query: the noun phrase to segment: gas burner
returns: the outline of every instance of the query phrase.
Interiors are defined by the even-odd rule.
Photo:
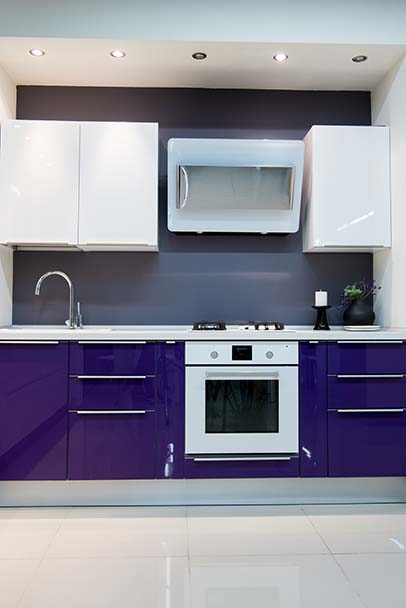
[[[284,323],[278,321],[274,322],[262,321],[263,322],[256,321],[255,323],[254,321],[254,326],[255,330],[284,330]]]
[[[226,330],[226,323],[223,321],[198,321],[200,322],[195,322],[193,325],[193,330]]]

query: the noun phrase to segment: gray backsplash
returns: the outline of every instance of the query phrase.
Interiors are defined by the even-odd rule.
[[[66,284],[55,276],[44,283],[40,297],[33,296],[36,279],[46,270],[61,269],[73,278],[86,324],[184,324],[201,318],[282,320],[291,324],[308,324],[314,321],[313,292],[321,288],[329,291],[331,304],[337,303],[344,284],[364,277],[372,279],[372,256],[368,254],[302,254],[301,233],[287,236],[239,235],[175,235],[166,229],[166,148],[169,137],[302,138],[312,124],[370,124],[370,96],[364,92],[203,90],[199,89],[149,89],[58,87],[18,87],[18,118],[30,119],[155,121],[160,123],[160,253],[142,253],[16,252],[14,272],[14,324],[59,324],[66,318],[68,297]],[[342,313],[333,307],[330,312],[331,322],[340,322]]]

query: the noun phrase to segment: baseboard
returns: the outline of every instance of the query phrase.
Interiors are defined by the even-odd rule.
[[[381,502],[406,502],[406,478],[388,477],[383,478],[291,479],[232,479],[210,480],[169,480],[133,481],[54,481],[22,482],[0,482],[0,506],[96,506],[173,505],[269,504],[365,503]]]

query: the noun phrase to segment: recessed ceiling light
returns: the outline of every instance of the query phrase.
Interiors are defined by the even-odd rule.
[[[196,60],[203,60],[207,58],[207,54],[203,52],[196,52],[191,56]]]
[[[114,58],[122,58],[126,56],[126,54],[124,51],[117,49],[112,51],[111,50],[110,55]]]
[[[33,56],[38,57],[46,55],[45,54],[45,52],[43,50],[34,48],[35,49],[32,49],[28,52]]]
[[[352,62],[356,63],[360,63],[364,62],[369,58],[365,55],[357,55],[353,57],[352,58]]]
[[[277,62],[281,63],[287,61],[288,57],[288,56],[286,53],[280,52],[273,56],[273,59]]]

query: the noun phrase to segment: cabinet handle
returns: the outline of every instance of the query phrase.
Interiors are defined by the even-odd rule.
[[[85,344],[98,345],[111,345],[113,346],[119,344],[117,345],[126,344],[130,345],[133,344],[145,344],[148,342],[144,341],[134,341],[129,340],[125,341],[124,340],[120,341],[106,340],[82,340],[77,342],[79,343],[77,344],[87,345]]]
[[[86,379],[93,380],[100,379],[102,380],[107,379],[105,380],[128,379],[145,379],[148,377],[153,377],[155,376],[139,375],[79,375],[75,376],[70,376],[72,377],[76,377],[77,379],[88,380]]]
[[[338,379],[369,379],[367,378],[374,379],[403,379],[405,374],[337,374],[336,377]]]
[[[143,415],[147,413],[147,410],[78,410],[71,412],[80,415],[111,415],[118,414],[139,415]]]
[[[82,242],[77,245],[80,246],[104,246],[108,247],[112,246],[116,247],[127,246],[139,246],[156,247],[156,245],[153,245],[149,243],[141,242],[133,242],[129,243],[125,242],[109,242],[111,243],[105,242]]]
[[[2,340],[1,339],[0,344],[18,344],[25,345],[29,344],[48,345],[55,345],[59,344],[59,341],[55,341],[35,340]]]
[[[257,456],[249,457],[251,456],[243,457],[245,456],[237,457],[231,456],[229,457],[226,456],[222,457],[192,457],[192,460],[196,462],[218,462],[249,461],[288,461],[293,458],[289,456]]]
[[[339,340],[335,343],[340,344],[373,344],[403,344],[403,340]]]
[[[359,408],[361,409],[345,409],[329,410],[332,411],[336,411],[336,412],[341,414],[342,413],[402,413],[405,411],[404,408],[370,408],[366,409]]]

